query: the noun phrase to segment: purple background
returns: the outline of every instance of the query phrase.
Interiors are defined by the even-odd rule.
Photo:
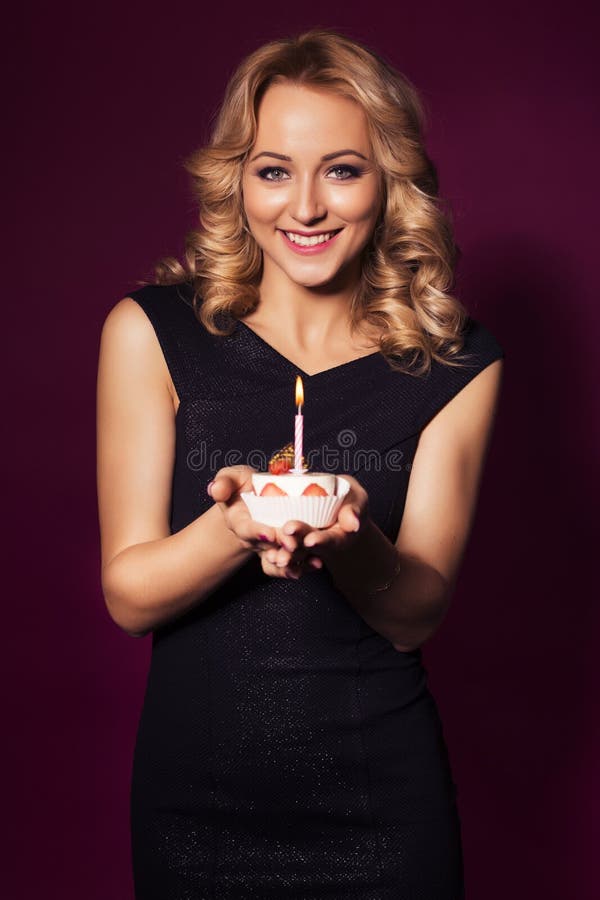
[[[215,5],[208,16],[200,3],[132,4],[109,2],[91,7],[40,3],[5,20],[4,51],[12,100],[4,110],[7,237],[15,242],[4,263],[4,343],[10,447],[6,545],[11,538],[2,661],[4,690],[3,897],[101,900],[131,898],[128,797],[131,762],[151,643],[129,638],[112,623],[105,609],[99,582],[99,543],[95,487],[95,386],[99,333],[107,312],[165,252],[179,255],[195,214],[181,161],[205,136],[227,79],[240,58],[265,40],[319,25],[338,28],[379,50],[419,86],[431,114],[428,148],[440,171],[442,193],[452,202],[458,241],[463,251],[458,288],[465,303],[499,338],[507,354],[503,396],[471,541],[451,612],[424,652],[432,690],[440,706],[459,794],[469,899],[599,897],[597,860],[600,738],[598,722],[597,613],[593,599],[592,513],[598,505],[593,466],[598,454],[598,417],[590,407],[597,378],[598,293],[596,271],[598,198],[593,202],[598,156],[594,24],[573,4],[428,4],[335,3]]]

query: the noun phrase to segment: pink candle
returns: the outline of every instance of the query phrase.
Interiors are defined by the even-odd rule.
[[[303,393],[303,387],[301,377],[297,376],[296,381],[295,398],[298,411],[295,417],[294,462],[294,468],[295,472],[299,473],[303,472],[302,462],[303,448],[303,416],[301,410],[304,398]]]

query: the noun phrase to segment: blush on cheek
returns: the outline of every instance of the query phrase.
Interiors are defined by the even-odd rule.
[[[380,210],[380,204],[378,198],[373,196],[372,192],[370,191],[362,197],[355,196],[346,198],[342,198],[335,204],[331,204],[330,208],[333,215],[348,224],[363,225],[368,226],[376,221]]]
[[[251,183],[243,188],[243,200],[244,210],[249,223],[253,221],[260,224],[268,225],[276,221],[284,209],[286,204],[284,192],[280,190],[275,191]]]

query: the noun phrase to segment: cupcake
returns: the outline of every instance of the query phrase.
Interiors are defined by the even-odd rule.
[[[280,527],[291,519],[302,521],[315,528],[324,528],[336,521],[337,513],[350,487],[349,481],[333,474],[318,472],[312,473],[306,468],[304,457],[302,461],[302,471],[297,471],[293,468],[294,458],[294,447],[290,444],[276,452],[269,462],[268,471],[253,473],[252,478],[253,491],[242,492],[240,496],[246,504],[253,519],[267,525]]]

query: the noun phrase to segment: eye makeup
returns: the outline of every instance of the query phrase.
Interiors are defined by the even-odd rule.
[[[360,168],[347,164],[337,164],[328,170],[327,175],[336,172],[341,173],[340,177],[333,178],[334,181],[344,181],[358,178],[363,174]],[[256,174],[263,180],[274,182],[278,182],[288,180],[280,175],[289,176],[287,170],[280,166],[269,166],[259,169]]]

